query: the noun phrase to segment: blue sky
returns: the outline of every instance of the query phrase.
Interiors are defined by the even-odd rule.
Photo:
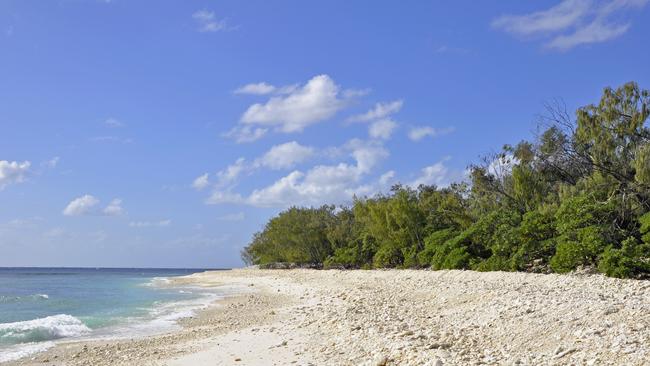
[[[597,101],[603,88],[634,80],[644,88],[650,88],[650,53],[646,45],[650,29],[648,0],[617,0],[404,2],[390,1],[45,1],[3,0],[0,7],[0,266],[102,266],[227,267],[240,265],[239,251],[268,218],[288,206],[349,202],[352,196],[385,191],[392,183],[444,185],[463,178],[466,166],[485,154],[532,136],[545,101],[563,97],[569,109]]]

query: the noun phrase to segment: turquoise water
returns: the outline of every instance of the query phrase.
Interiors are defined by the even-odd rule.
[[[198,269],[96,269],[70,268],[0,268],[0,362],[17,358],[52,346],[55,340],[102,337],[121,337],[154,333],[170,329],[178,318],[192,315],[194,311],[217,299],[222,294],[205,288],[172,286],[168,283],[167,278],[203,271]]]

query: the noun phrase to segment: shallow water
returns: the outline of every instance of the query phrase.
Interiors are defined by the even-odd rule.
[[[0,362],[18,358],[50,347],[58,340],[86,338],[114,338],[150,334],[171,329],[177,319],[191,315],[197,310],[220,297],[223,293],[213,289],[183,286],[171,286],[167,278],[203,271],[203,269],[119,269],[51,268],[0,268]]]

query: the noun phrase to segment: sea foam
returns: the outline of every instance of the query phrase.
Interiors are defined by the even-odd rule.
[[[66,337],[72,337],[84,335],[92,331],[85,324],[78,319],[70,315],[64,314],[57,315],[26,321],[0,324],[0,344],[13,344],[29,342],[37,342],[51,340]]]
[[[17,345],[4,349],[0,350],[0,363],[16,360],[23,358],[33,354],[45,351],[55,345],[54,342],[48,342],[34,343],[30,343]]]

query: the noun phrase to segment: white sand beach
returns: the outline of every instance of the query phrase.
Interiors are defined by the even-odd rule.
[[[650,364],[650,282],[607,278],[600,275],[547,275],[495,272],[390,270],[361,271],[271,270],[238,270],[200,273],[175,280],[202,286],[240,285],[252,290],[217,302],[196,317],[182,320],[183,329],[171,333],[140,339],[115,341],[63,343],[41,354],[15,362],[10,365],[381,365],[645,365]]]

